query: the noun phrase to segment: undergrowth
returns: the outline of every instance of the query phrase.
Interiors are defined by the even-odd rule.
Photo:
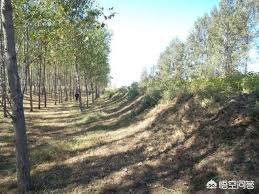
[[[259,73],[249,73],[247,74],[236,74],[225,77],[216,77],[199,79],[187,80],[182,80],[168,79],[156,81],[157,80],[150,80],[150,82],[146,84],[147,91],[158,91],[158,87],[164,100],[170,100],[174,98],[178,93],[197,93],[203,96],[208,97],[215,96],[228,97],[240,93],[250,93],[254,92],[259,98]]]

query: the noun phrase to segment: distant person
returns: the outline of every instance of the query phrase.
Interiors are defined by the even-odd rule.
[[[76,101],[80,100],[79,99],[79,92],[77,90],[75,94]]]

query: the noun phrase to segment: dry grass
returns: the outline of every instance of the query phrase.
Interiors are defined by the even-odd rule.
[[[52,101],[47,108],[43,108],[32,113],[28,112],[28,102],[25,101],[26,117],[28,131],[32,181],[33,185],[32,192],[39,193],[198,193],[206,193],[205,185],[208,180],[236,179],[255,180],[258,176],[258,122],[247,115],[256,100],[254,96],[237,96],[235,102],[214,105],[210,99],[201,99],[197,96],[178,96],[170,103],[158,105],[153,109],[136,116],[131,114],[138,106],[143,97],[138,98],[132,102],[128,102],[124,94],[116,98],[99,100],[96,105],[91,107],[80,114],[76,103],[66,103],[54,106]],[[0,119],[0,171],[0,192],[16,192],[13,130],[8,119]]]

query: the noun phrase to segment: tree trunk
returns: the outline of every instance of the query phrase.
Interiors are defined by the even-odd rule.
[[[12,106],[13,122],[13,126],[15,131],[16,143],[16,165],[17,175],[18,193],[25,193],[29,190],[30,184],[30,175],[29,160],[27,146],[27,140],[25,120],[24,114],[23,103],[23,98],[19,76],[18,74],[17,63],[15,44],[14,29],[13,24],[12,7],[11,0],[5,0],[1,2],[1,9],[2,13],[1,13],[4,26],[3,34],[4,34],[5,55],[8,75],[8,80],[11,93]]]
[[[76,62],[75,60],[76,65],[75,63],[76,67],[76,74],[77,88],[76,89],[79,94],[79,106],[81,113],[83,111],[82,106],[81,92],[80,81],[80,75],[78,63],[77,59],[77,55],[76,57]]]
[[[29,42],[28,27],[26,27],[24,41],[24,57],[25,55],[24,62],[25,71],[24,74],[24,80],[23,91],[23,95],[26,91],[27,94],[27,89],[28,75],[29,63],[28,59],[29,55],[28,57],[29,53],[28,52]]]
[[[41,109],[41,77],[42,71],[41,73],[42,69],[42,55],[40,55],[39,68],[38,84],[38,109]],[[42,42],[40,42],[40,52],[42,52]]]
[[[94,88],[92,80],[90,84],[91,86],[91,90],[92,100],[92,104],[94,104]]]
[[[95,99],[98,99],[99,97],[98,90],[98,86],[96,82],[95,87]]]
[[[69,89],[70,101],[72,101],[72,94],[73,96],[72,88],[72,84],[71,73],[70,71],[69,85]]]
[[[61,101],[61,91],[62,93],[61,88],[61,82],[60,75],[61,77],[60,72],[60,68],[58,68],[58,93],[59,91],[58,96],[59,100],[58,101],[60,105]]]
[[[60,84],[61,98],[61,103],[63,103],[63,91],[62,86],[63,76],[61,72],[60,79]]]
[[[68,101],[68,93],[67,88],[66,86],[64,90],[65,96],[65,101]]]
[[[47,101],[46,86],[46,60],[47,50],[47,46],[45,42],[45,54],[43,64],[43,88],[44,102],[44,106],[46,109],[47,105]]]
[[[73,101],[75,99],[75,95],[74,94],[76,90],[76,85],[75,87],[76,83],[75,85],[75,79],[73,79],[72,84],[72,92],[73,96],[72,94]]]
[[[52,100],[53,97],[52,92],[53,92],[53,88],[50,86],[53,86],[53,84],[51,84],[51,79],[53,75],[51,71],[50,72],[50,68],[49,66],[49,70],[48,73],[49,71],[48,76],[48,92]]]
[[[33,84],[33,94],[36,95],[36,83],[37,85],[36,81],[37,83],[35,76],[32,75],[34,74],[31,74],[32,76],[33,81],[34,79]],[[32,71],[31,70],[31,72],[32,72]]]
[[[55,65],[54,80],[54,100],[55,102],[54,103],[56,106],[57,102],[57,66],[55,62],[54,66]]]
[[[63,93],[62,88],[60,83],[60,103],[64,102],[63,101],[62,98],[63,100]]]
[[[32,87],[32,71],[30,66],[28,71],[29,73],[28,77],[29,79],[28,80],[29,84],[29,88],[30,102],[30,112],[33,112],[33,102]]]
[[[87,102],[86,103],[88,109],[89,105],[89,94],[87,81],[86,72],[85,74],[85,86],[86,94],[87,100],[86,98]]]
[[[68,91],[67,86],[67,75],[68,73],[67,70],[64,76],[64,91],[65,101],[68,101],[68,94],[67,89]]]
[[[0,47],[1,51],[1,63],[2,63],[1,67],[2,67],[1,71],[2,81],[1,79],[2,93],[2,101],[3,111],[4,117],[7,117],[7,108],[6,104],[7,106],[6,99],[6,68],[4,58],[4,46],[3,44],[4,40],[2,36],[1,37],[1,46],[0,44],[1,48]],[[2,34],[3,30],[3,25],[2,18],[1,16],[1,22],[0,27],[1,27],[0,31]]]
[[[25,77],[25,84],[23,94],[25,90],[26,92],[27,90],[27,80],[28,82],[29,88],[30,104],[30,112],[34,111],[33,110],[32,87],[32,82],[31,78],[32,74],[29,62],[29,36],[28,27],[26,27],[25,38],[26,36],[25,41],[25,45],[26,47],[24,52],[25,56],[25,64],[26,68]]]
[[[5,62],[3,59],[3,65],[2,63],[3,67],[3,78],[2,85],[3,83],[2,88],[3,96],[2,94],[3,109],[4,117],[7,117],[7,103],[6,101],[7,97],[6,90],[7,92],[6,87],[6,69]]]

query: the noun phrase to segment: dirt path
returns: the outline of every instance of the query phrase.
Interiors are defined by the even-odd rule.
[[[131,125],[130,111],[137,101],[130,103],[129,104],[123,96],[115,101],[110,101],[100,100],[97,105],[81,114],[80,114],[76,105],[72,104],[56,106],[50,105],[47,109],[37,110],[32,113],[26,112],[30,150],[31,169],[32,179],[35,191],[56,191],[57,193],[64,192],[100,192],[117,184],[121,184],[126,176],[130,175],[129,168],[140,165],[145,159],[143,153],[144,149],[141,145],[141,140],[150,134],[144,130],[150,121],[141,122],[139,123],[135,122]],[[3,192],[9,191],[15,188],[15,165],[13,147],[13,134],[7,121],[1,124],[1,157],[0,161],[1,170],[8,170],[1,174],[0,187]],[[29,104],[25,103],[26,111]]]

